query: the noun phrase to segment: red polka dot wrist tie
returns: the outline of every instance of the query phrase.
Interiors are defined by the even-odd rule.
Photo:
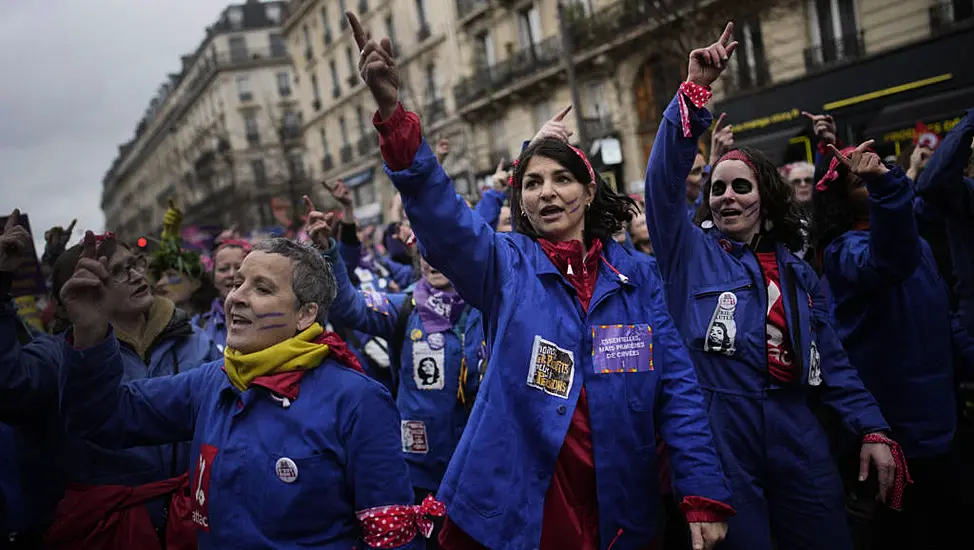
[[[896,468],[894,483],[891,489],[891,495],[889,499],[889,507],[900,512],[902,508],[903,494],[906,486],[913,483],[912,479],[909,473],[905,457],[900,446],[894,441],[880,434],[868,434],[863,439],[864,444],[869,443],[873,444],[880,443],[887,445],[890,449]]]
[[[703,108],[713,95],[709,87],[704,87],[688,81],[684,81],[680,87],[679,92],[688,99],[695,107],[699,109]],[[679,103],[683,137],[688,138],[692,137],[689,116],[689,111],[685,101],[681,100]]]
[[[431,535],[433,530],[433,522],[430,516],[443,517],[446,513],[445,505],[437,501],[432,495],[428,495],[423,501],[421,505],[398,505],[382,506],[359,511],[356,515],[363,529],[365,542],[373,548],[393,548],[404,545],[414,539],[418,532],[428,539]]]

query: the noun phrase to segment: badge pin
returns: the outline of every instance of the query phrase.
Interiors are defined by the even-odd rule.
[[[818,386],[822,384],[821,360],[820,355],[815,342],[811,342],[810,350],[808,383],[811,386]]]
[[[286,483],[293,483],[297,480],[298,474],[298,467],[292,459],[285,457],[277,459],[275,470],[277,475],[280,480]]]
[[[439,350],[444,348],[445,344],[445,336],[441,333],[433,333],[428,336],[427,340],[429,344],[431,349],[435,350]]]
[[[423,335],[422,331],[419,329],[413,329],[410,334],[410,339],[414,342],[421,340]]]
[[[736,350],[736,326],[735,315],[738,299],[733,292],[722,292],[718,298],[717,304],[704,337],[704,351],[719,353],[732,356]]]

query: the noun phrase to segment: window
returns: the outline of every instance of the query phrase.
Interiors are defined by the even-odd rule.
[[[346,0],[339,0],[339,23],[340,29],[344,30],[348,28],[348,24],[347,19],[345,16],[346,10],[347,12]]]
[[[540,14],[536,5],[531,6],[518,12],[518,29],[519,43],[522,49],[526,49],[533,45],[537,45],[541,39],[541,25]]]
[[[287,159],[290,171],[294,178],[301,180],[306,178],[306,171],[304,163],[303,154],[301,151],[293,151],[288,154],[288,159]]]
[[[357,69],[356,60],[353,56],[353,51],[351,47],[346,47],[346,54],[347,64],[350,76],[356,77],[358,72]]]
[[[475,37],[475,62],[478,66],[485,67],[493,66],[496,62],[496,56],[494,48],[494,44],[491,36],[489,30],[486,30]]]
[[[300,114],[294,111],[288,110],[283,113],[282,120],[282,125],[285,131],[289,135],[293,135],[299,132],[301,124],[301,119]]]
[[[493,144],[493,156],[502,156],[506,158],[511,158],[509,155],[509,146],[505,132],[504,122],[503,118],[498,118],[490,123],[489,128],[490,138]]]
[[[855,0],[809,0],[809,11],[812,15],[812,43],[817,46],[812,48],[809,60],[813,66],[844,59],[856,57],[864,53],[858,25],[858,13]]]
[[[282,36],[278,33],[270,33],[269,36],[270,53],[272,57],[283,57],[287,55],[286,45]]]
[[[227,16],[230,25],[232,29],[240,29],[243,24],[243,13],[240,7],[232,7],[228,9]]]
[[[281,12],[280,5],[276,4],[272,4],[268,3],[270,4],[266,4],[265,12],[267,19],[273,23],[278,24],[281,22]]]
[[[608,119],[608,115],[606,107],[605,92],[602,80],[595,80],[585,83],[584,88],[584,97],[582,109],[583,118],[602,120]]]
[[[324,34],[324,39],[325,45],[329,45],[332,41],[332,35],[328,18],[327,6],[323,6],[320,11],[320,15]]]
[[[546,122],[551,119],[554,114],[551,101],[549,100],[545,100],[534,104],[534,115],[535,127],[539,128]]]
[[[339,117],[339,125],[341,141],[342,145],[345,146],[349,145],[348,135],[347,131],[346,122],[344,116]]]
[[[235,80],[239,99],[242,101],[249,101],[253,99],[253,96],[248,75],[238,75]]]
[[[393,15],[389,13],[385,18],[385,26],[386,34],[394,46],[397,42],[396,36]]]
[[[246,113],[244,116],[244,123],[247,140],[250,145],[259,145],[260,142],[259,127],[257,119],[254,113]]]
[[[248,52],[246,42],[244,36],[237,36],[229,38],[230,56],[232,62],[239,62],[247,60],[248,56]]]
[[[364,112],[361,106],[356,106],[355,110],[357,125],[358,125],[359,135],[364,138],[367,134],[366,126],[365,121]]]
[[[440,95],[440,90],[438,85],[437,87],[437,77],[435,65],[434,63],[430,63],[426,66],[425,75],[425,83],[427,100],[431,102],[438,100]]]
[[[263,159],[255,159],[250,161],[250,167],[256,188],[262,188],[266,186],[267,180],[266,168]]]
[[[314,73],[311,76],[311,82],[313,97],[314,101],[320,101],[320,94],[317,77]]]
[[[377,201],[375,190],[373,182],[368,182],[352,188],[354,204],[360,207],[378,202]]]
[[[766,58],[760,22],[755,16],[754,18],[741,22],[737,34],[739,44],[738,49],[731,58],[731,72],[736,80],[736,87],[739,91],[769,84],[771,80]]]
[[[338,78],[337,67],[334,60],[329,60],[329,67],[333,84],[333,91],[336,92],[340,91],[340,86]]]
[[[321,143],[322,149],[327,156],[329,148],[326,129],[323,123],[319,128],[319,132]]]
[[[415,0],[418,22],[420,27],[428,27],[427,13],[426,4],[426,0]]]
[[[290,77],[288,71],[281,71],[283,72],[278,72],[276,76],[279,93],[281,97],[287,97],[291,95]]]

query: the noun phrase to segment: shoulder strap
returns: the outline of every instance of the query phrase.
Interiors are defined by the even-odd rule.
[[[392,349],[395,351],[397,361],[402,348],[403,343],[406,336],[406,330],[409,318],[415,306],[414,299],[412,294],[408,294],[399,310],[391,344]]]

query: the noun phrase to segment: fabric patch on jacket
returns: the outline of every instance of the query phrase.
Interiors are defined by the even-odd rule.
[[[569,396],[573,383],[575,363],[573,352],[562,348],[551,342],[544,339],[539,335],[535,335],[526,385],[543,391],[548,394],[565,399]]]
[[[417,388],[421,390],[442,390],[445,386],[445,375],[444,370],[445,352],[443,348],[433,350],[427,342],[414,342],[412,350],[413,378]]]

